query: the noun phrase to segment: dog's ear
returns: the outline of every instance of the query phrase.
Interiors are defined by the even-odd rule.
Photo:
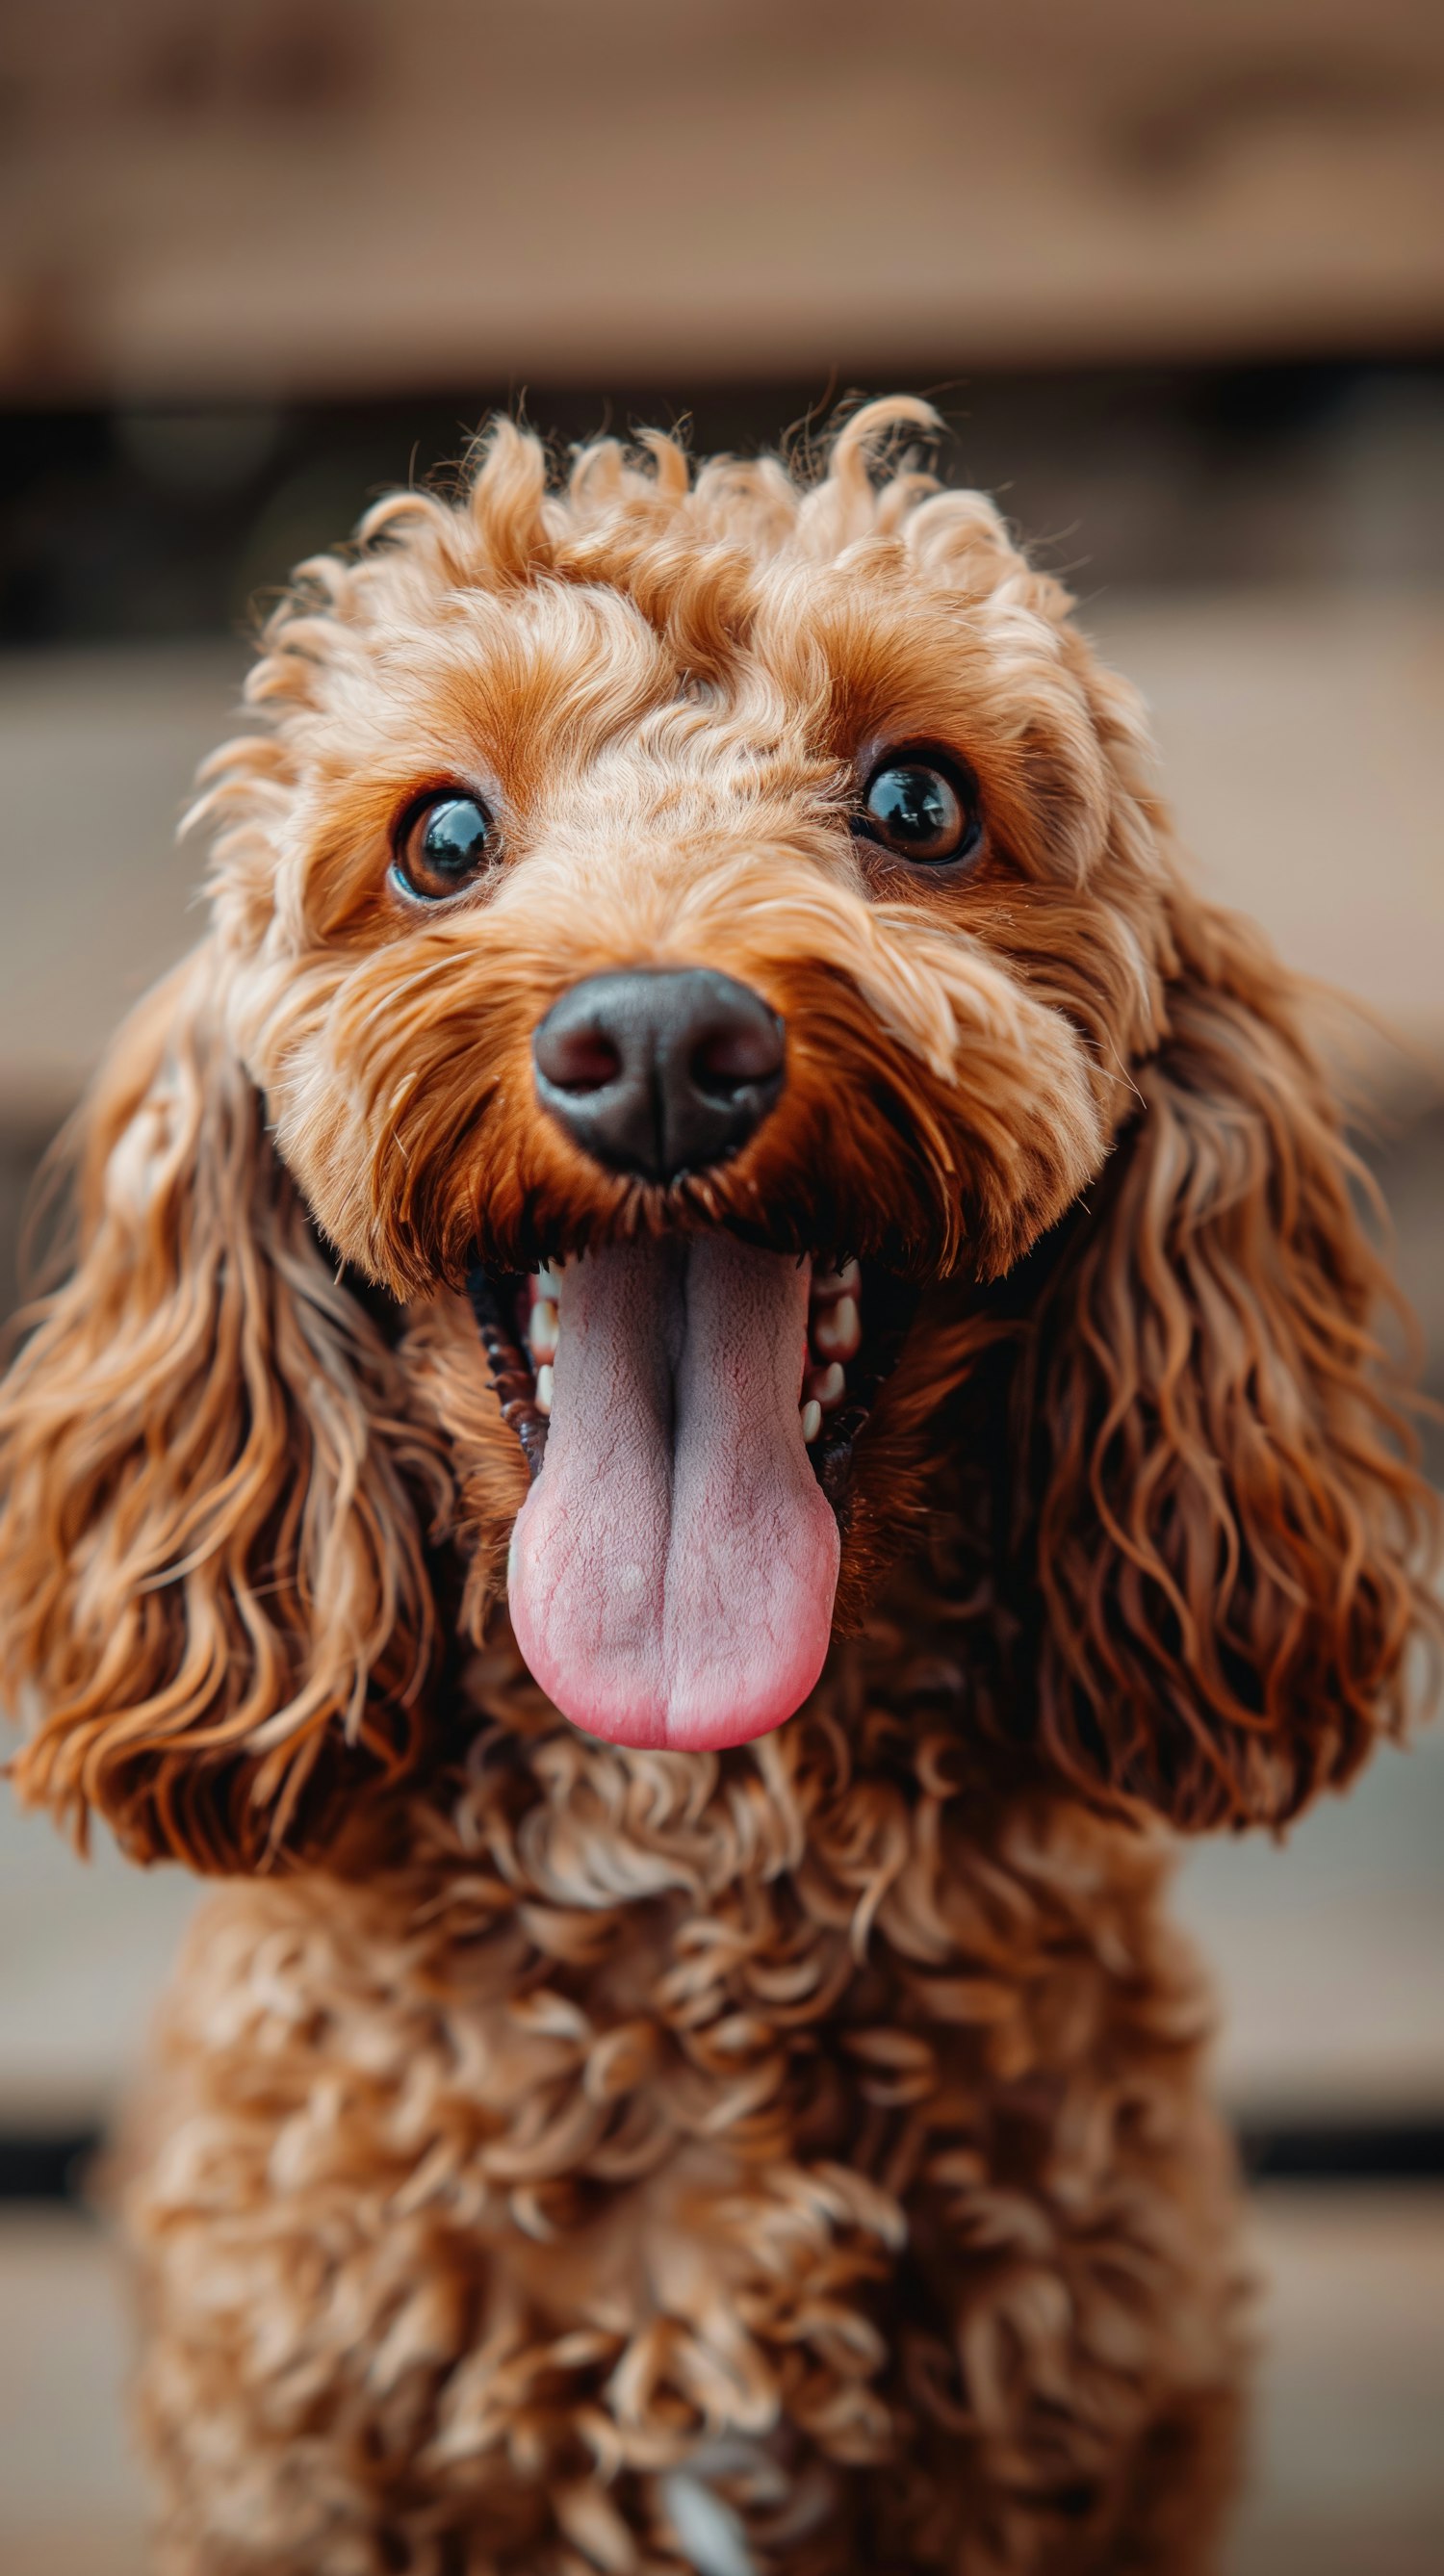
[[[1034,1632],[1030,1664],[1044,1751],[1075,1783],[1159,1808],[1181,1827],[1288,1819],[1323,1785],[1343,1782],[1399,1714],[1410,1643],[1435,1620],[1422,1572],[1436,1522],[1373,1335],[1373,1313],[1390,1291],[1356,1209],[1359,1180],[1328,1085],[1301,1029],[1294,991],[1261,940],[1236,920],[1191,903],[1179,906],[1177,967],[1163,1046],[1134,1076],[1141,1102],[1092,1192],[1044,1257],[1012,1389],[1013,1591],[1017,1618]]]
[[[357,1793],[403,1767],[416,1742],[435,1642],[421,1515],[436,1500],[438,1463],[405,1420],[395,1363],[382,1335],[325,1258],[265,1130],[263,1104],[227,1043],[215,953],[208,942],[140,1008],[118,1040],[74,1136],[79,1233],[73,1275],[42,1304],[0,1395],[0,1666],[8,1695],[34,1706],[37,1726],[13,1767],[21,1797],[59,1810],[82,1834],[89,1809],[105,1816],[134,1857],[177,1856],[204,1870],[242,1869],[319,1846]]]

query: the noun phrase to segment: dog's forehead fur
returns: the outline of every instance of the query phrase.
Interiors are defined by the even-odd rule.
[[[581,456],[564,491],[549,490],[541,446],[507,424],[496,432],[463,498],[401,493],[370,514],[352,555],[315,559],[272,622],[247,694],[274,729],[225,747],[199,812],[231,821],[218,852],[218,892],[255,898],[267,856],[304,909],[303,877],[329,928],[347,914],[343,880],[348,855],[365,865],[406,794],[430,776],[470,778],[506,803],[512,848],[522,853],[585,799],[595,833],[605,805],[617,830],[657,823],[695,833],[718,821],[758,829],[757,808],[837,809],[860,757],[892,740],[940,740],[966,752],[1023,872],[1078,884],[1113,839],[1136,865],[1151,839],[1135,808],[1145,782],[1142,723],[1127,691],[1096,673],[1057,584],[1029,567],[982,496],[943,490],[908,465],[875,482],[868,455],[880,436],[918,420],[919,406],[879,404],[858,415],[833,446],[827,474],[808,488],[773,461],[705,463],[693,479],[680,448],[658,438],[644,467],[607,442]],[[1126,749],[1138,777],[1110,777],[1103,737]]]

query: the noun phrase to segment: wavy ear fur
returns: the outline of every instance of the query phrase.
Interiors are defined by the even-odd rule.
[[[1423,1572],[1436,1532],[1436,1504],[1413,1468],[1415,1445],[1392,1400],[1370,1317],[1392,1291],[1356,1212],[1357,1175],[1328,1086],[1300,1027],[1295,987],[1243,923],[1190,901],[1175,924],[1179,967],[1162,1051],[1135,1075],[1142,1105],[1045,1271],[1013,1385],[1009,1453],[1029,1463],[1014,1489],[1013,1594],[1018,1618],[1033,1630],[1032,1665],[1043,1747],[1073,1782],[1160,1808],[1180,1827],[1287,1820],[1322,1786],[1342,1783],[1401,1714],[1407,1650],[1438,1618]]]
[[[203,1871],[248,1868],[324,1841],[343,1796],[404,1765],[415,1741],[436,1638],[419,1513],[441,1497],[440,1461],[405,1420],[395,1364],[383,1338],[325,1260],[264,1129],[262,1103],[227,1045],[213,952],[208,942],[148,999],[122,1033],[76,1134],[81,1242],[73,1276],[43,1303],[0,1397],[0,1635],[6,1691],[39,1704],[39,1724],[14,1766],[21,1797],[52,1806],[82,1833],[89,1808],[106,1816],[133,1857],[178,1856]]]

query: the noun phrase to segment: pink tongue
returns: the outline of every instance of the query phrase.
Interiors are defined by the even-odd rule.
[[[611,1247],[567,1268],[545,1464],[514,1526],[509,1579],[512,1625],[530,1670],[564,1714],[593,1734],[630,1745],[693,1748],[741,1742],[777,1726],[797,1708],[818,1678],[827,1648],[839,1553],[837,1525],[808,1460],[799,1422],[809,1274],[793,1260],[715,1236]]]

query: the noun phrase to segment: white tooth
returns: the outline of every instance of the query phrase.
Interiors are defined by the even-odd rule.
[[[859,1310],[855,1298],[849,1294],[840,1298],[836,1304],[818,1311],[810,1320],[810,1338],[814,1351],[824,1360],[846,1361],[856,1355],[861,1339]]]
[[[832,1362],[824,1367],[810,1369],[804,1379],[804,1395],[816,1400],[824,1411],[835,1408],[842,1400],[845,1390],[845,1373],[840,1363]]]
[[[550,1299],[541,1298],[532,1306],[527,1333],[534,1362],[550,1361],[555,1358],[559,1334],[558,1308]]]
[[[551,1364],[545,1364],[538,1369],[536,1377],[535,1400],[538,1410],[545,1415],[549,1415],[552,1402],[554,1382],[554,1372]]]
[[[811,1283],[811,1295],[814,1300],[829,1301],[842,1295],[856,1292],[859,1281],[859,1265],[856,1259],[850,1259],[836,1271],[814,1273]]]
[[[540,1276],[549,1286],[553,1301],[559,1298],[563,1284],[564,1265],[560,1262],[552,1261],[545,1266]]]
[[[822,1410],[820,1404],[814,1399],[805,1403],[801,1409],[801,1428],[805,1445],[810,1445],[818,1436],[822,1423]]]

